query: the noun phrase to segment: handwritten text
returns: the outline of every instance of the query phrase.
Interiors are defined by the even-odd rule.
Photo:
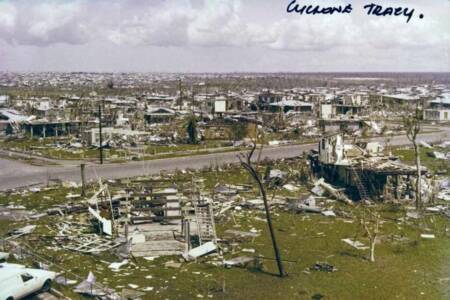
[[[326,6],[306,4],[300,4],[298,0],[290,0],[290,1],[286,8],[287,13],[296,13],[302,15],[323,15],[344,14],[348,14],[352,13],[353,9],[352,4],[341,5],[333,6]],[[367,15],[380,17],[391,16],[402,16],[406,18],[406,23],[408,23],[413,17],[415,13],[415,9],[406,7],[391,7],[389,6],[385,7],[381,5],[374,3],[363,5],[362,9],[367,13]],[[419,18],[422,19],[424,18],[424,14],[419,14]]]

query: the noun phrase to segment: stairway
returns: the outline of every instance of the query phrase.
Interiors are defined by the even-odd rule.
[[[362,173],[360,169],[359,169],[354,166],[350,166],[351,174],[354,180],[360,196],[361,201],[362,200],[367,200],[369,199],[369,195],[367,185],[368,187],[368,181]]]
[[[115,217],[116,215],[119,219],[120,218],[126,219],[128,216],[130,208],[130,202],[126,200],[120,200],[118,206],[113,207],[113,212]]]
[[[204,201],[200,202],[193,201],[194,203],[197,227],[200,245],[204,243],[204,242],[213,241],[215,242],[217,238],[216,233],[214,219],[212,203]]]

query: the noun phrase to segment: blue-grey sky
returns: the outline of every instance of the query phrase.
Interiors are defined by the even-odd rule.
[[[299,72],[368,71],[417,71],[450,72],[450,0],[375,0],[373,2],[386,6],[415,8],[414,17],[407,24],[405,17],[386,16],[382,17],[368,16],[362,7],[373,1],[309,0],[297,0],[298,4],[344,5],[351,3],[353,7],[352,14],[309,16],[286,13],[286,7],[292,0],[62,0],[0,0],[0,71],[113,71],[164,72],[276,72],[280,71]],[[418,18],[420,13],[424,15],[423,19]]]

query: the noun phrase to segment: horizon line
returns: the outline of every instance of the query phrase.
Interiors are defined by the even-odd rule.
[[[112,74],[129,73],[152,74],[450,74],[450,70],[448,71],[95,71],[91,70],[81,71],[68,70],[64,71],[58,70],[59,71],[51,70],[32,71],[6,70],[0,70],[0,73],[107,73]]]

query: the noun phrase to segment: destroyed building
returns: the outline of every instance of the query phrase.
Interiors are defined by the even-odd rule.
[[[163,123],[168,123],[172,122],[175,118],[177,113],[173,110],[168,108],[162,107],[155,107],[145,112],[144,116],[145,120],[148,124]]]
[[[446,93],[436,99],[432,100],[428,102],[429,106],[429,108],[424,110],[424,119],[427,120],[444,122],[446,121],[450,121],[450,93]]]
[[[344,134],[334,134],[322,138],[319,143],[318,151],[312,151],[310,155],[310,162],[313,173],[331,183],[344,188],[349,196],[355,200],[365,200],[369,199],[388,200],[413,199],[414,195],[414,187],[417,173],[416,168],[402,163],[395,157],[386,156],[382,153],[382,149],[380,143],[368,143],[352,144],[344,143]],[[426,169],[422,169],[421,173],[426,174]]]

